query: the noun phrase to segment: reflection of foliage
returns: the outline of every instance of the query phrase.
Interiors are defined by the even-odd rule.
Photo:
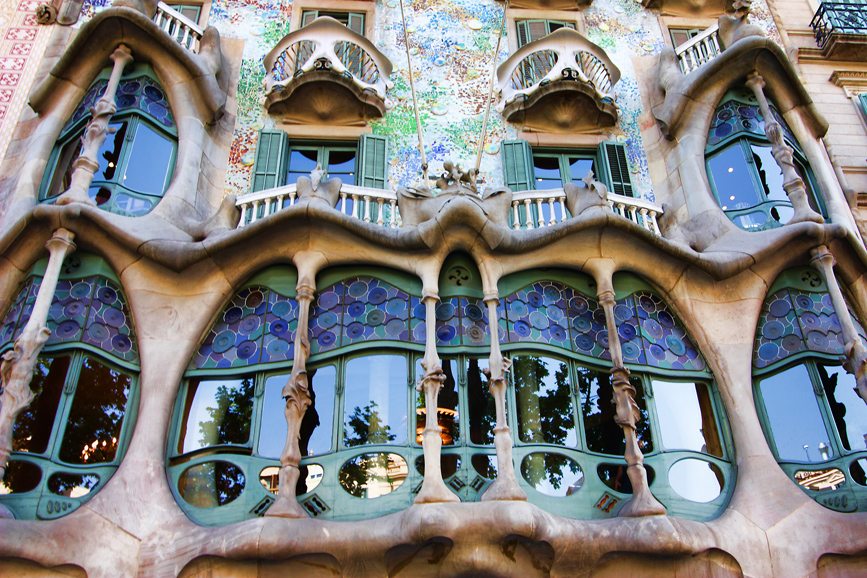
[[[588,449],[596,452],[614,455],[623,455],[625,450],[625,441],[622,428],[614,422],[616,408],[614,403],[613,388],[608,374],[587,368],[577,366],[578,386],[583,406],[585,430]],[[636,434],[642,451],[646,453],[653,449],[649,419],[640,378],[634,377],[630,380],[636,391],[636,401],[640,410],[640,419],[636,429]]]
[[[84,358],[71,408],[68,416],[62,445],[60,451],[60,459],[69,463],[104,463],[114,460],[132,379],[127,375],[107,367],[90,358]]]
[[[245,477],[240,469],[234,465],[227,462],[209,462],[191,467],[182,474],[179,480],[179,488],[185,501],[195,506],[204,508],[220,506],[228,503],[239,497],[243,490],[246,482]]]
[[[202,436],[202,447],[219,444],[243,444],[247,441],[251,423],[252,413],[254,386],[252,378],[246,377],[238,383],[228,386],[224,384],[218,387],[214,397],[214,406],[206,408],[211,420],[199,422],[199,429]]]
[[[355,457],[344,464],[339,473],[339,481],[343,488],[353,496],[361,498],[366,497],[367,487],[372,481],[386,482],[393,489],[397,479],[389,475],[389,467],[393,462],[391,454],[381,453],[365,454]]]
[[[496,413],[494,400],[487,390],[487,380],[482,373],[477,359],[469,359],[467,370],[468,413],[470,430],[470,442],[476,444],[492,444],[494,439],[493,429],[496,423]]]
[[[23,451],[35,453],[43,453],[47,448],[71,357],[59,357],[52,359],[39,359],[33,372],[30,386],[36,395],[29,407],[19,415],[14,425],[13,431],[12,450],[17,451]]]
[[[556,390],[540,392],[545,380],[549,373],[545,358],[534,356],[522,356],[515,359],[513,371],[518,409],[520,438],[526,442],[564,444],[569,434],[575,428],[568,374],[568,365],[561,362],[555,374]]]
[[[80,487],[89,491],[95,487],[99,481],[99,477],[92,474],[87,475],[58,473],[51,476],[48,483],[48,490],[55,494],[70,497],[72,492],[76,487]]]
[[[371,403],[363,408],[358,407],[354,408],[352,415],[347,418],[344,434],[344,440],[347,447],[351,447],[366,444],[383,444],[394,440],[397,436],[392,433],[389,425],[384,423],[378,414],[376,401]]]
[[[555,489],[560,489],[566,468],[572,473],[580,475],[581,469],[578,463],[560,454],[548,453],[534,453],[526,456],[521,463],[521,473],[526,480],[537,489],[542,491],[540,486],[544,479]]]

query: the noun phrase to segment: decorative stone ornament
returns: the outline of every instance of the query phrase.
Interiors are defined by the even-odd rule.
[[[611,213],[607,200],[608,189],[604,184],[596,180],[592,170],[582,179],[586,186],[580,187],[572,182],[564,183],[563,187],[566,198],[566,206],[570,213],[573,217],[577,216],[594,207],[600,209],[605,213]]]
[[[75,251],[74,234],[62,228],[56,230],[46,244],[49,254],[48,264],[37,294],[30,317],[21,334],[16,340],[12,349],[5,353],[0,364],[0,378],[2,385],[0,392],[0,480],[4,475],[7,462],[12,449],[13,427],[18,416],[29,407],[36,394],[30,387],[33,372],[43,347],[50,335],[46,322],[63,262],[66,256]],[[0,518],[4,513],[0,511]]]

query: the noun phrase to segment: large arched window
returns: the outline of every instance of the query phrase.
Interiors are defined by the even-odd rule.
[[[21,519],[51,519],[70,513],[105,485],[119,465],[129,441],[137,407],[138,389],[138,352],[129,308],[115,276],[103,261],[90,255],[74,254],[65,263],[49,313],[48,324],[51,333],[34,371],[31,387],[37,395],[27,409],[19,415],[13,429],[12,454],[0,487],[0,501]],[[28,320],[47,260],[38,263],[3,319],[0,337],[0,351],[10,348]]]
[[[726,94],[714,113],[706,146],[707,174],[711,187],[720,205],[736,225],[748,231],[757,231],[782,226],[792,218],[794,210],[783,187],[783,176],[780,168],[771,152],[771,147],[766,137],[762,112],[752,92],[745,89],[733,89]],[[810,204],[819,213],[823,212],[818,202],[813,177],[799,144],[771,103],[771,110],[783,130],[785,140],[794,150],[794,162],[796,170],[804,182]]]
[[[422,484],[424,469],[421,432],[426,418],[424,399],[413,387],[421,375],[426,327],[419,279],[384,269],[329,270],[319,276],[309,331],[311,354],[307,366],[312,400],[301,426],[302,473],[295,491],[301,505],[312,516],[338,520],[362,519],[401,510],[411,505]],[[515,463],[530,501],[557,513],[578,518],[612,517],[629,498],[622,429],[614,423],[605,320],[586,276],[561,272],[516,276],[503,282],[498,338],[513,362],[507,413],[515,442]],[[192,362],[176,407],[168,473],[179,503],[195,522],[211,525],[226,524],[263,514],[274,500],[286,430],[281,391],[291,371],[292,342],[297,316],[293,269],[276,267],[252,278],[223,309]],[[703,520],[718,515],[734,485],[720,403],[706,364],[671,311],[643,285],[629,277],[618,303],[620,329],[644,417],[639,431],[655,493],[674,514]],[[444,265],[439,284],[441,302],[436,306],[436,341],[446,378],[438,398],[437,416],[441,431],[443,480],[464,502],[477,501],[496,476],[494,437],[495,409],[484,372],[490,352],[489,322],[478,271],[469,257],[453,256]]]
[[[177,150],[177,129],[165,92],[147,65],[130,65],[120,82],[115,100],[117,109],[109,124],[109,133],[98,152],[99,165],[89,191],[90,198],[103,209],[123,215],[142,215],[150,212],[164,194],[172,175]],[[41,200],[52,201],[69,188],[74,162],[81,150],[83,135],[91,118],[90,110],[105,92],[110,69],[105,69],[90,88],[64,128],[51,155],[42,185]]]
[[[808,267],[784,272],[772,286],[765,301],[757,329],[753,365],[756,403],[769,444],[784,471],[812,497],[825,506],[842,511],[867,510],[867,406],[855,391],[856,379],[841,366],[844,344],[840,324],[824,282],[818,272]],[[863,328],[856,322],[861,338],[865,339]]]

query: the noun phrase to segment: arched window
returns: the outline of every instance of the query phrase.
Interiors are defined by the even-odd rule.
[[[785,271],[772,286],[765,301],[757,329],[753,364],[756,404],[769,444],[782,468],[809,495],[825,506],[840,511],[867,511],[867,406],[855,391],[856,379],[841,366],[844,345],[840,323],[824,282],[818,272],[809,267]],[[852,316],[861,337],[865,340],[865,332]]]
[[[90,198],[103,209],[123,215],[142,215],[150,212],[164,194],[172,175],[177,150],[177,129],[165,92],[147,65],[138,64],[130,67],[120,82],[115,100],[117,108],[109,123],[109,133],[98,152],[99,167],[89,190]],[[110,69],[106,69],[92,85],[64,128],[51,155],[43,181],[41,199],[50,202],[69,188],[75,160],[81,151],[82,137],[91,118],[90,110],[105,92]]]
[[[69,513],[95,494],[110,478],[121,462],[132,431],[138,399],[138,352],[129,308],[115,276],[104,262],[91,255],[75,254],[66,260],[49,313],[48,324],[51,333],[34,371],[31,387],[37,395],[27,409],[19,415],[13,429],[12,454],[0,487],[0,501],[22,519],[52,519]],[[37,264],[2,321],[0,351],[10,348],[28,320],[47,260]]]
[[[762,112],[752,92],[746,89],[734,89],[727,93],[714,113],[706,146],[707,174],[711,187],[720,205],[735,224],[745,230],[756,231],[783,226],[793,217],[794,210],[783,187],[783,175],[771,151],[765,132]],[[783,130],[785,140],[794,150],[794,162],[796,170],[804,182],[810,204],[819,213],[823,212],[818,204],[813,177],[799,144],[771,103],[771,110]]]

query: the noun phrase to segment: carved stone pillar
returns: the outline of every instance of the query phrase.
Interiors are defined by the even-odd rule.
[[[860,338],[852,320],[841,290],[833,270],[836,260],[826,245],[821,245],[811,250],[811,264],[819,270],[825,281],[836,313],[840,324],[845,344],[846,361],[843,366],[849,373],[855,376],[857,386],[856,390],[859,396],[867,403],[867,349]]]
[[[293,367],[287,383],[282,390],[282,396],[286,403],[284,411],[288,427],[286,443],[280,458],[281,464],[278,481],[278,492],[276,500],[266,512],[266,516],[294,518],[305,518],[310,516],[298,503],[296,497],[296,488],[300,473],[299,465],[302,457],[300,452],[299,441],[301,423],[305,413],[311,402],[308,387],[306,364],[310,349],[308,334],[310,306],[313,300],[314,288],[299,281],[296,299],[299,306],[298,322],[294,345]]]
[[[782,128],[773,115],[763,91],[765,83],[759,73],[755,71],[748,76],[746,84],[754,93],[760,106],[765,123],[765,133],[772,146],[772,153],[783,174],[783,186],[795,210],[795,214],[789,223],[795,223],[809,221],[820,223],[824,223],[824,218],[810,207],[804,182],[796,171],[793,158],[793,149],[784,140]]]
[[[439,299],[437,295],[425,290],[423,297],[426,313],[426,335],[425,354],[421,363],[425,373],[418,383],[416,389],[425,395],[426,422],[423,432],[424,478],[421,490],[413,503],[459,502],[460,498],[451,491],[443,481],[441,467],[441,449],[442,445],[441,430],[438,423],[438,396],[446,377],[442,369],[436,350],[436,325],[435,308]]]
[[[634,398],[636,391],[629,381],[629,370],[624,366],[614,311],[616,302],[613,289],[610,280],[597,280],[599,288],[598,294],[599,300],[605,312],[609,343],[609,350],[612,361],[611,378],[616,408],[615,413],[615,422],[623,428],[625,443],[625,457],[627,464],[627,473],[633,489],[633,498],[624,505],[619,514],[623,517],[636,517],[666,514],[666,509],[650,492],[645,469],[643,465],[643,455],[639,446],[636,431],[636,425],[640,418],[640,412]]]
[[[4,354],[0,366],[0,383],[3,387],[0,391],[0,480],[4,475],[7,462],[12,449],[12,437],[14,424],[19,414],[28,408],[35,396],[30,386],[32,375],[40,353],[51,333],[46,325],[49,310],[54,295],[62,264],[67,255],[75,251],[74,234],[62,228],[56,230],[46,244],[50,256],[48,264],[37,294],[31,315],[21,334],[16,340],[12,349]]]
[[[485,371],[489,381],[489,390],[495,401],[496,419],[494,442],[497,456],[497,478],[481,497],[481,501],[506,500],[526,501],[527,497],[524,491],[519,487],[515,473],[512,455],[513,444],[506,418],[505,396],[508,385],[508,374],[512,361],[502,356],[499,343],[498,320],[498,310],[499,298],[497,294],[492,295],[486,294],[484,301],[488,308],[489,326],[491,337],[491,352],[489,360],[489,369]]]
[[[62,205],[77,202],[94,205],[88,194],[88,190],[99,167],[98,151],[105,141],[108,135],[116,131],[108,126],[110,121],[116,111],[115,96],[124,68],[133,60],[130,49],[121,43],[112,54],[113,68],[105,92],[91,110],[92,117],[85,130],[82,140],[81,152],[72,165],[73,172],[69,189],[58,198],[57,204]]]

